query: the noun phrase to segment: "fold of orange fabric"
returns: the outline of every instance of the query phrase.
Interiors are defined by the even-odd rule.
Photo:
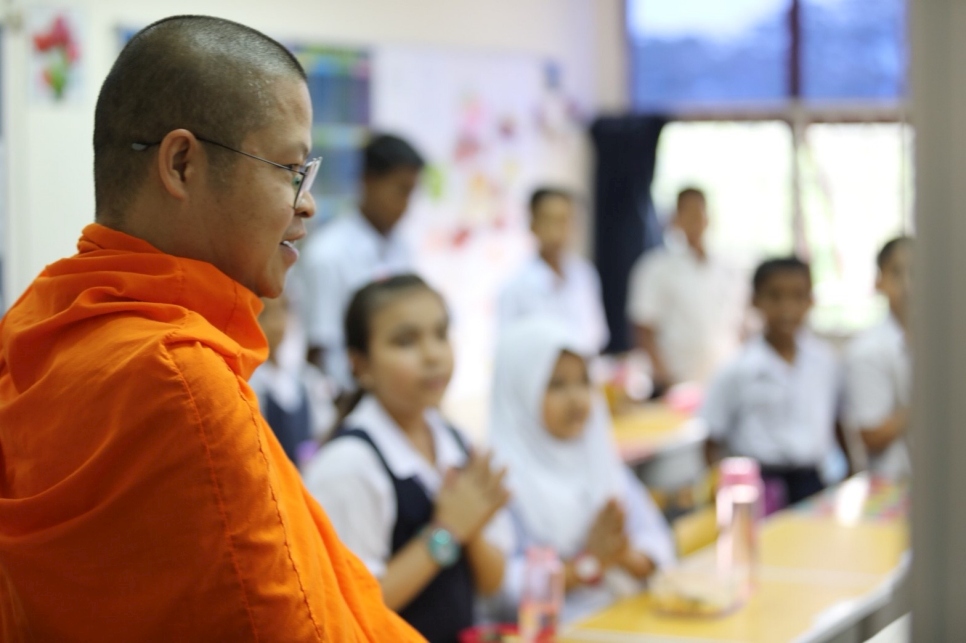
[[[75,256],[48,266],[0,322],[0,568],[6,579],[0,586],[0,632],[16,632],[23,640],[118,641],[418,641],[423,639],[384,606],[378,583],[340,541],[261,416],[247,379],[267,354],[267,345],[256,319],[262,305],[256,296],[209,264],[164,254],[143,241],[96,224],[85,227]]]

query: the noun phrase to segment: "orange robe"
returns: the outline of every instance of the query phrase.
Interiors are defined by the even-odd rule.
[[[286,641],[422,641],[421,637],[384,606],[378,582],[340,542],[319,505],[312,499],[262,416],[247,379],[267,354],[267,343],[256,321],[262,305],[256,296],[209,264],[163,254],[141,240],[96,224],[85,228],[75,256],[48,266],[0,323],[0,619],[0,637],[40,641]]]

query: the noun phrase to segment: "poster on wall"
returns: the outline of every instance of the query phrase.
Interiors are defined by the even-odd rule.
[[[402,226],[415,252],[419,271],[445,295],[453,318],[452,337],[457,353],[457,367],[448,398],[478,401],[488,391],[495,337],[496,304],[499,290],[533,250],[526,203],[533,188],[544,181],[568,187],[580,179],[580,136],[574,110],[562,92],[559,68],[538,57],[411,47],[386,47],[373,51],[373,91],[372,120],[374,129],[396,133],[411,140],[429,161],[420,189]],[[483,427],[471,425],[468,429],[478,434]],[[473,413],[478,423],[482,415]]]
[[[367,51],[287,42],[288,47],[305,69],[313,108],[313,155],[323,156],[323,162],[312,190],[316,205],[316,215],[309,224],[314,228],[354,207],[357,197],[358,179],[361,166],[360,151],[368,135],[370,118],[370,56]]]
[[[83,41],[82,16],[78,9],[31,6],[27,12],[26,24],[28,33],[29,51],[28,70],[29,94],[32,104],[52,106],[70,104],[77,105],[83,100],[84,64],[86,53]]]

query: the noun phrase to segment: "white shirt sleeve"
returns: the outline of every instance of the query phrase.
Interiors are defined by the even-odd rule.
[[[483,534],[485,539],[488,543],[502,552],[505,558],[509,557],[514,553],[514,549],[516,544],[512,519],[507,509],[502,509],[494,515],[485,528]]]
[[[524,576],[526,565],[526,553],[529,547],[533,544],[528,534],[522,519],[511,502],[510,507],[506,510],[507,524],[511,538],[511,546],[507,555],[502,589],[501,593],[505,602],[514,606],[518,605],[522,595]]]
[[[524,315],[525,311],[520,304],[519,297],[520,286],[518,282],[518,278],[504,284],[498,296],[498,328],[501,332],[507,328],[516,320]]]
[[[343,317],[347,294],[334,257],[322,256],[321,247],[310,246],[306,251],[303,279],[305,290],[305,300],[304,305],[306,326],[305,331],[310,345],[325,347],[341,343],[343,335]]]
[[[671,530],[664,517],[654,502],[646,488],[627,467],[623,467],[623,505],[625,512],[626,528],[630,542],[634,549],[647,555],[658,568],[672,565],[676,560],[676,550]]]
[[[896,409],[897,405],[888,368],[867,347],[855,345],[850,348],[847,354],[845,369],[845,386],[844,419],[847,426],[854,430],[867,430],[874,429],[888,418]]]
[[[370,445],[357,438],[345,437],[328,444],[307,466],[304,477],[306,488],[322,506],[341,540],[365,565],[374,576],[380,578],[384,575],[391,553],[392,530],[396,519],[395,499],[391,481]]]
[[[311,435],[315,440],[323,440],[334,430],[338,417],[338,410],[335,405],[334,399],[335,397],[334,386],[319,369],[313,365],[306,363],[302,369],[302,380],[305,386],[311,409],[312,420]]]
[[[736,406],[737,398],[737,392],[735,384],[736,375],[735,366],[731,364],[726,366],[714,376],[706,390],[703,403],[698,415],[706,424],[710,439],[719,442],[724,442],[726,438],[735,428],[737,410]]]
[[[635,325],[655,327],[661,318],[662,308],[659,273],[659,264],[655,262],[653,254],[644,254],[635,264],[630,275],[627,303],[627,316]]]
[[[594,338],[596,342],[595,348],[600,351],[604,350],[609,342],[610,338],[609,328],[603,303],[602,291],[602,287],[599,273],[593,265],[588,264],[589,274],[590,293],[591,301],[587,304],[592,307],[592,313],[594,321],[594,325],[597,330]]]

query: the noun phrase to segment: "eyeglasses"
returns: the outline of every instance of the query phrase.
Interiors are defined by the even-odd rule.
[[[303,197],[311,188],[318,173],[322,158],[317,157],[302,165],[283,165],[263,158],[196,135],[196,139],[202,142],[214,145],[293,173],[292,184],[296,191],[293,208],[297,209]],[[151,143],[132,143],[131,148],[136,151],[143,151],[156,145],[160,145],[160,141]]]

